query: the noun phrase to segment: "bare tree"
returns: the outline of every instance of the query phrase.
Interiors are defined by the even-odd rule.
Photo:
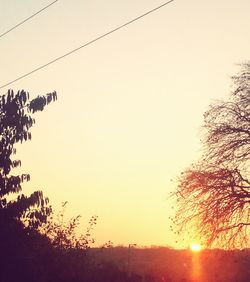
[[[232,78],[235,86],[228,100],[229,101],[218,101],[210,106],[209,110],[204,114],[204,125],[203,129],[204,135],[204,154],[202,160],[183,173],[179,179],[179,185],[175,194],[177,201],[177,211],[174,220],[178,227],[178,232],[188,229],[188,225],[193,230],[210,246],[217,243],[221,246],[226,247],[246,246],[249,244],[250,210],[250,172],[249,168],[250,152],[250,62],[242,65],[241,72]]]

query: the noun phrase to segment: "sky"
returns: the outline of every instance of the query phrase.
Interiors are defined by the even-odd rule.
[[[10,88],[14,90],[25,89],[33,97],[57,90],[58,100],[36,116],[37,121],[32,131],[32,141],[17,146],[18,156],[22,161],[22,172],[31,174],[31,181],[24,186],[24,192],[28,194],[40,188],[49,199],[55,210],[59,209],[61,202],[68,201],[68,216],[82,215],[83,226],[92,215],[98,215],[98,222],[93,233],[98,245],[110,240],[115,244],[148,246],[153,245],[180,247],[179,239],[170,231],[170,218],[174,213],[175,207],[169,198],[169,193],[176,188],[178,175],[201,155],[200,130],[203,120],[203,113],[215,99],[226,99],[232,86],[230,77],[240,69],[235,65],[248,60],[250,56],[249,18],[250,2],[246,0],[224,0],[218,1],[176,0],[163,8],[83,49],[1,90],[2,95]],[[91,0],[59,0],[48,9],[0,39],[0,86],[4,84],[146,12],[165,2],[161,0],[109,0],[105,1]],[[0,34],[50,3],[50,1],[14,0],[0,0]]]

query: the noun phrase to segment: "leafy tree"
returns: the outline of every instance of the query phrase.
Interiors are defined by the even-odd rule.
[[[51,214],[46,223],[42,224],[39,229],[40,233],[45,235],[50,240],[51,244],[54,248],[58,248],[64,250],[88,250],[95,241],[90,234],[97,222],[97,216],[92,216],[90,219],[85,233],[78,234],[78,232],[80,221],[80,215],[74,217],[67,221],[65,221],[65,213],[67,202],[63,202],[62,205],[62,210],[58,213],[56,218],[53,212]]]
[[[43,110],[46,106],[57,99],[57,95],[55,91],[44,96],[39,96],[31,100],[29,98],[29,93],[22,90],[15,93],[10,89],[7,94],[0,96],[0,222],[10,223],[13,219],[18,221],[22,218],[25,222],[27,227],[31,229],[36,228],[43,222],[45,221],[51,210],[48,204],[48,199],[44,197],[42,191],[37,191],[28,196],[22,195],[22,182],[30,180],[30,174],[12,175],[11,173],[12,169],[21,166],[21,161],[12,158],[16,154],[15,143],[27,141],[31,139],[31,135],[30,128],[34,125],[35,121],[33,114]],[[17,195],[15,199],[10,201],[11,195]]]
[[[212,104],[204,116],[204,125],[203,132],[204,154],[201,160],[183,173],[179,179],[179,185],[175,194],[177,201],[177,211],[174,221],[178,228],[177,232],[181,232],[186,228],[195,229],[197,234],[206,241],[206,245],[218,244],[225,247],[246,246],[249,244],[250,211],[250,178],[249,172],[250,150],[250,62],[242,64],[242,68],[238,75],[232,77],[235,86],[227,101],[218,101]]]

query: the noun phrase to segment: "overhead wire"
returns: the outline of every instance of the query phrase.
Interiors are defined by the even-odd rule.
[[[158,6],[139,16],[119,26],[88,42],[54,59],[45,64],[38,67],[29,72],[24,74],[9,82],[5,84],[0,86],[0,90],[1,89],[14,83],[48,66],[72,54],[87,46],[88,46],[105,37],[125,27],[154,12],[160,9],[174,1],[175,0],[170,0]]]
[[[60,0],[56,0],[52,2],[38,11],[33,14],[27,18],[26,18],[11,28],[1,34],[0,33],[0,38],[1,38],[9,33],[31,19],[42,12],[47,9],[54,4]]]

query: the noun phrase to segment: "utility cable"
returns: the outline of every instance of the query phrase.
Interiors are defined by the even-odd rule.
[[[26,22],[34,17],[48,8],[60,0],[56,0],[52,2],[46,6],[30,16],[17,24],[8,30],[1,34],[0,33],[0,38],[1,38],[6,35],[12,31]]]
[[[0,86],[0,90],[1,89],[14,83],[15,82],[20,80],[44,68],[68,56],[74,53],[87,46],[92,44],[101,39],[125,27],[152,13],[161,8],[162,8],[168,4],[169,4],[175,0],[171,0],[167,2],[166,2],[159,6],[125,23],[96,38],[84,44],[79,47],[72,50],[52,60],[45,64],[40,66],[25,74],[21,76],[20,76],[13,80],[5,84]]]

